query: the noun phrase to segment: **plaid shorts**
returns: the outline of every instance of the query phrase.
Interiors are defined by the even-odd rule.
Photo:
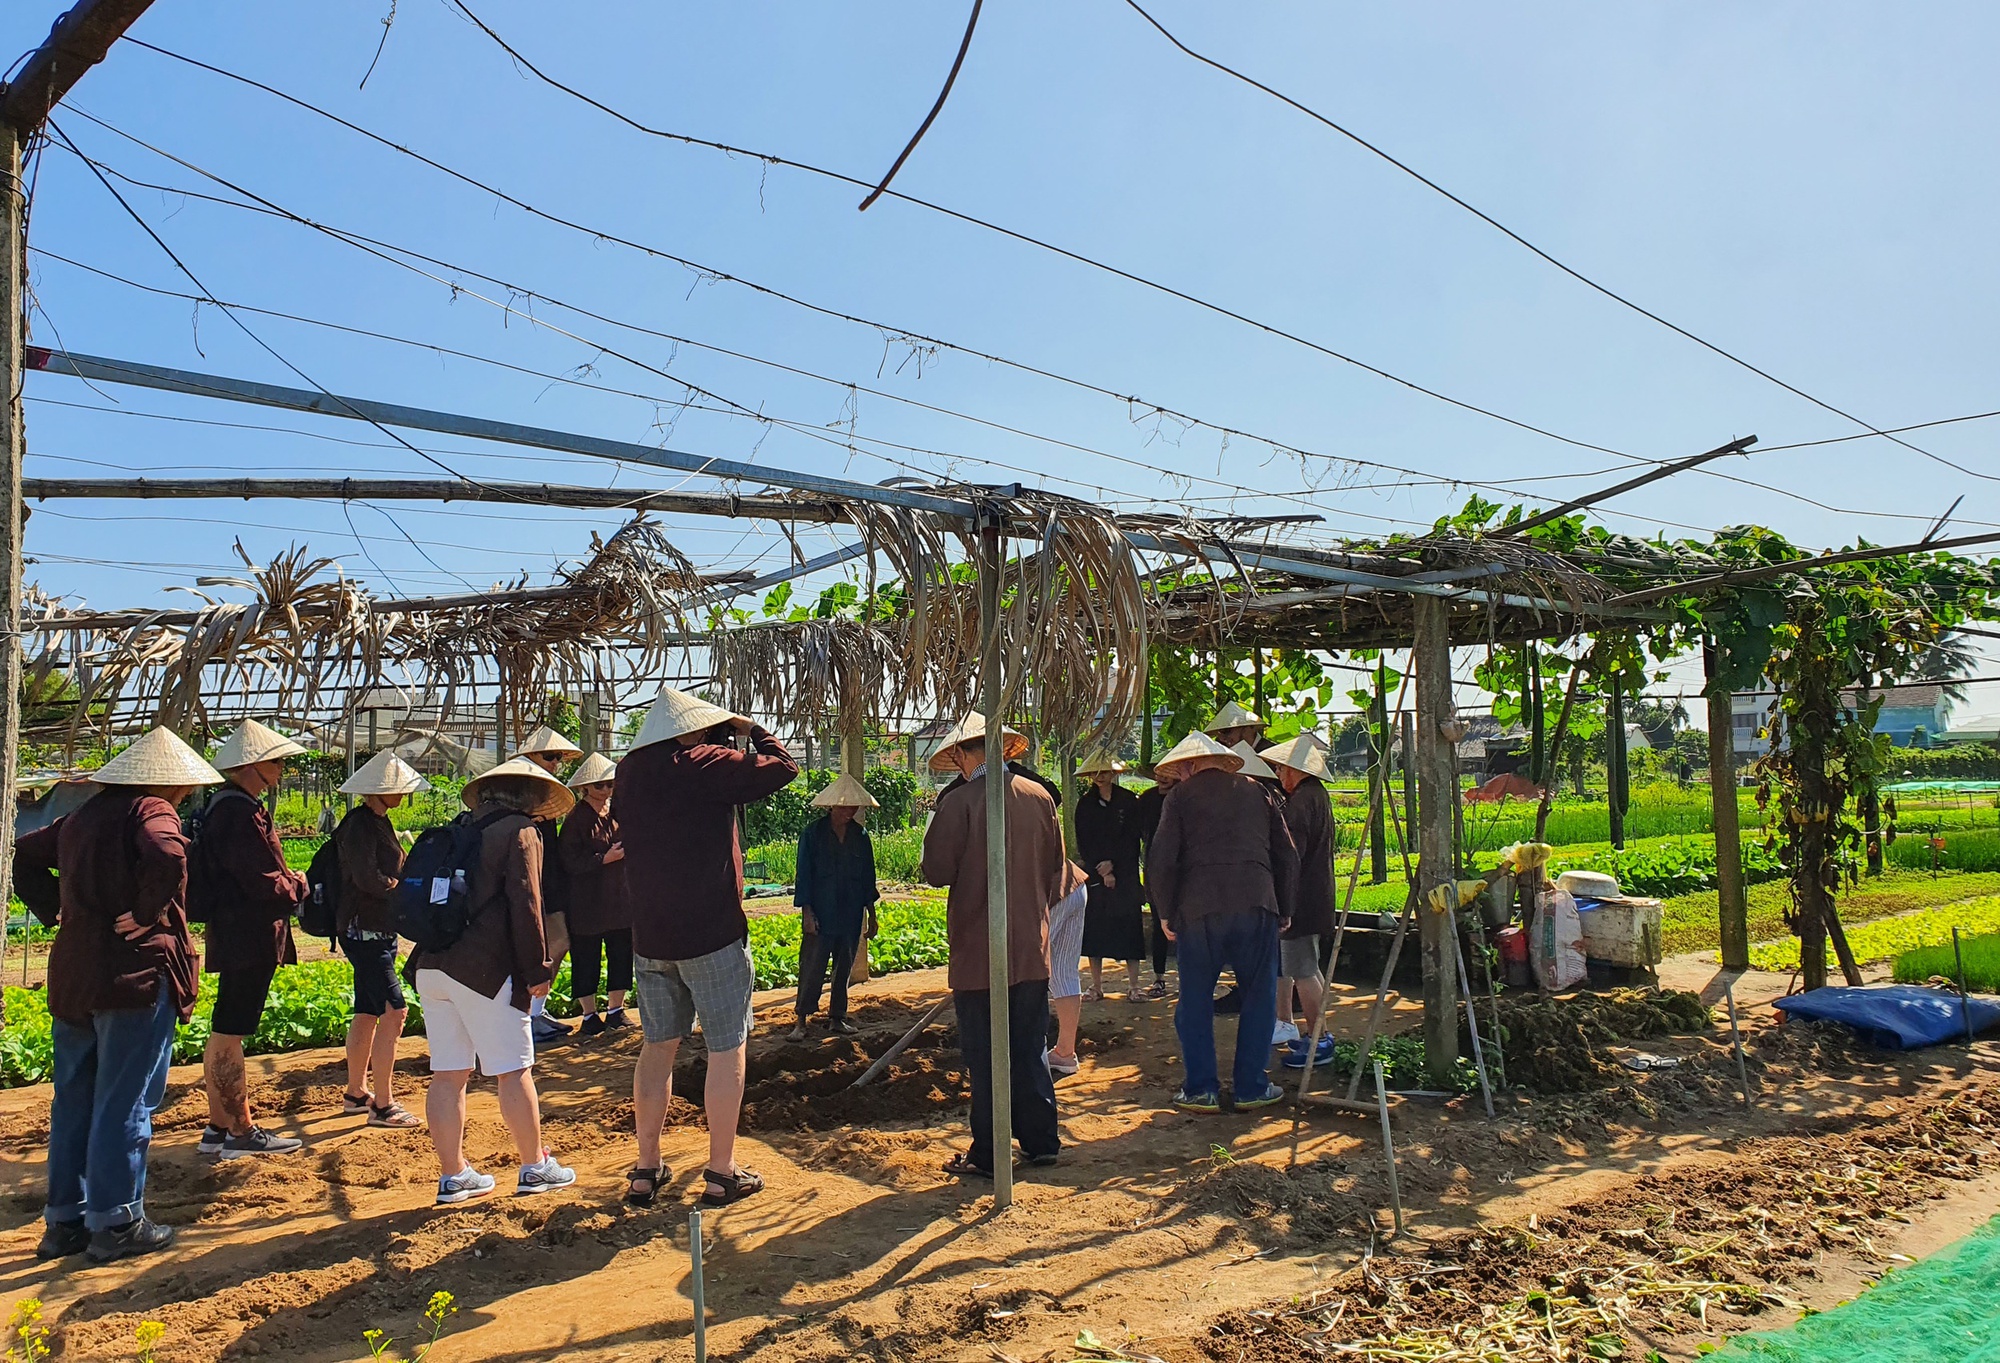
[[[644,1040],[650,1043],[686,1038],[699,1026],[710,1052],[730,1051],[744,1044],[751,1028],[754,970],[747,937],[708,954],[687,960],[669,961],[634,955],[635,984]]]

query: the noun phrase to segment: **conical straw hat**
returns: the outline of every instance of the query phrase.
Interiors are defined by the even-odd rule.
[[[617,763],[600,752],[594,752],[585,757],[567,783],[571,789],[576,790],[585,786],[613,781],[615,778]]]
[[[1320,744],[1310,734],[1302,733],[1291,739],[1264,749],[1258,755],[1268,763],[1285,766],[1319,779],[1332,779],[1333,775]]]
[[[1078,776],[1090,776],[1101,772],[1120,773],[1126,770],[1125,765],[1114,756],[1107,753],[1097,753],[1078,765],[1077,772]]]
[[[673,688],[663,686],[628,752],[710,728],[741,717],[728,710]]]
[[[217,749],[214,765],[219,770],[228,771],[266,761],[292,756],[306,751],[305,747],[253,719],[246,719]]]
[[[161,786],[165,787],[220,784],[226,779],[173,732],[162,726],[144,735],[91,775],[93,780],[104,785]]]
[[[984,713],[973,711],[960,720],[947,734],[939,747],[931,756],[927,765],[931,771],[940,773],[953,771],[955,764],[951,756],[952,751],[968,739],[985,737],[986,730]],[[1010,728],[1003,728],[1003,760],[1011,761],[1025,753],[1029,745],[1026,736]]]
[[[1277,780],[1275,771],[1261,758],[1247,740],[1240,740],[1230,749],[1243,759],[1242,774],[1266,780]]]
[[[1205,733],[1212,734],[1242,727],[1263,727],[1265,721],[1233,700],[1226,703],[1205,728]]]
[[[489,782],[502,777],[527,777],[536,782],[544,797],[537,805],[523,812],[533,819],[557,818],[567,814],[576,804],[576,796],[554,776],[527,759],[516,757],[498,765],[466,784],[461,795],[466,809],[475,809],[481,800],[480,791]]]
[[[1191,762],[1197,758],[1210,757],[1223,759],[1225,766],[1232,771],[1240,770],[1243,764],[1242,755],[1218,743],[1203,732],[1191,732],[1164,756],[1156,760],[1155,773],[1164,771],[1171,778],[1178,778],[1182,773],[1178,770],[1179,764]]]
[[[818,807],[827,808],[838,807],[871,808],[879,807],[879,803],[854,776],[844,774],[812,797],[810,804]]]
[[[404,795],[430,789],[430,783],[393,749],[384,749],[355,771],[338,789],[339,793],[358,796],[377,795]]]
[[[530,754],[555,754],[566,756],[578,754],[583,750],[576,744],[551,727],[543,724],[517,746],[514,756]]]

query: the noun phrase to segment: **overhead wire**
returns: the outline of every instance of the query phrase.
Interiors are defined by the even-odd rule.
[[[2000,481],[2000,476],[1971,469],[1897,437],[1894,432],[1880,427],[1783,379],[1726,348],[1674,322],[1588,276],[1382,148],[1304,103],[1241,71],[1188,46],[1135,0],[1124,2],[1174,47],[1194,60],[1254,88],[1323,125],[1460,207],[1548,264],[1606,298],[1688,340],[1756,376],[1832,414],[1864,428],[1864,436],[1880,436],[1959,472],[1990,481]],[[461,10],[460,0],[451,0]]]

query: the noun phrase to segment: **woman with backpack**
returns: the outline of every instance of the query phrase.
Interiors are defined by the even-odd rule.
[[[396,1050],[408,1013],[402,982],[397,973],[398,938],[392,902],[403,866],[403,846],[387,815],[410,794],[431,788],[425,778],[390,749],[379,752],[338,788],[341,794],[361,797],[332,834],[339,877],[331,927],[339,947],[354,968],[353,1012],[346,1043],[348,1081],[342,1104],[345,1115],[367,1114],[369,1127],[414,1128],[421,1120],[394,1099],[393,1082]]]
[[[432,1071],[426,1106],[430,1136],[441,1165],[437,1203],[457,1204],[493,1190],[496,1180],[470,1166],[464,1151],[468,1081],[475,1065],[496,1081],[501,1114],[521,1158],[515,1193],[538,1194],[574,1183],[576,1174],[553,1158],[542,1144],[538,1100],[530,1071],[535,1057],[529,1014],[530,999],[547,995],[553,975],[544,936],[541,895],[543,845],[532,821],[565,816],[576,799],[558,779],[530,761],[516,757],[467,783],[462,796],[472,822],[426,833],[406,861],[425,879],[413,886],[407,876],[398,893],[399,921],[418,944],[406,968],[423,1004]],[[440,933],[436,924],[414,928],[410,893],[419,893],[417,908],[459,909],[448,933]],[[431,842],[440,837],[455,849],[462,831],[471,844],[452,866],[426,866]]]

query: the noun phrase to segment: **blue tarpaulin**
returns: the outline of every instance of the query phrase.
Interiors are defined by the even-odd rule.
[[[1792,1016],[1845,1023],[1875,1045],[1895,1049],[1915,1049],[1965,1037],[1967,1013],[1975,1033],[2000,1021],[2000,1006],[1984,998],[1968,998],[1963,1005],[1956,994],[1910,983],[1856,987],[1829,986],[1777,1000],[1775,1006]]]

